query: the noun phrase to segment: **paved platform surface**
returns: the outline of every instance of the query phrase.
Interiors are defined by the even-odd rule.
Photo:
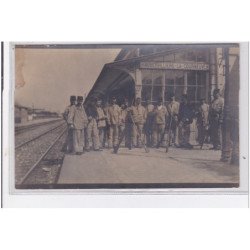
[[[121,148],[117,154],[113,154],[111,150],[106,149],[101,152],[92,152],[86,153],[80,156],[76,155],[66,155],[63,163],[58,181],[58,184],[106,184],[104,183],[123,184],[134,183],[141,184],[150,184],[159,183],[163,184],[176,183],[194,183],[227,184],[234,183],[233,187],[239,182],[239,167],[237,166],[220,162],[220,151],[205,150],[196,149],[190,150],[170,148],[168,154],[165,153],[163,148],[159,149],[150,149],[150,153],[145,153],[144,149],[135,149],[129,150],[125,148]]]

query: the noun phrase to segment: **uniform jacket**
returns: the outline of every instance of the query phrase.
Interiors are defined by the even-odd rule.
[[[131,114],[135,123],[142,124],[144,124],[146,119],[146,112],[145,108],[141,105],[136,105],[138,106],[132,106],[131,109]]]
[[[212,101],[211,106],[211,112],[218,113],[222,113],[224,106],[224,98],[220,97],[219,98]]]
[[[224,100],[224,98],[220,97],[218,99],[214,99],[211,104],[211,106],[209,114],[211,120],[218,120],[222,121],[223,117]]]
[[[84,129],[87,125],[88,122],[87,115],[86,115],[84,107],[81,105],[82,106],[75,105],[77,106],[72,107],[69,112],[68,119],[69,120],[67,120],[69,124],[74,125],[74,128],[77,129]]]
[[[198,112],[197,123],[204,126],[208,125],[209,113],[209,105],[205,103],[203,104],[199,107]]]
[[[90,106],[86,107],[86,113],[88,117],[93,117],[91,118],[97,119],[98,115],[96,107],[93,105],[88,105]]]
[[[193,110],[190,104],[181,103],[180,105],[179,112],[179,120],[184,123],[187,124],[191,124],[193,122],[194,114]]]
[[[113,125],[119,125],[120,109],[120,107],[118,105],[114,104],[115,105],[110,105],[107,109],[107,120],[108,124]]]
[[[125,121],[126,123],[128,119],[127,115],[128,117],[128,111],[126,107],[125,109],[121,109],[120,114],[119,123],[120,125],[124,125],[125,123]]]
[[[154,117],[155,113],[154,112],[154,108],[155,108],[153,104],[148,104],[145,109],[146,111],[146,123],[145,123],[146,125],[144,126],[148,127],[152,126],[152,125],[154,121]]]
[[[105,127],[106,125],[106,117],[104,111],[102,107],[96,107],[97,115],[97,124],[98,128]]]
[[[152,104],[148,104],[145,109],[146,109],[146,113],[148,114],[153,113],[154,109],[154,105]]]
[[[163,104],[160,110],[157,105],[154,110],[155,117],[154,115],[154,123],[158,125],[163,124],[167,123],[166,122],[166,119],[168,115],[168,113],[167,109]]]
[[[70,110],[71,109],[75,107],[75,105],[70,105],[68,106],[67,106],[63,114],[63,117],[67,122],[68,118],[68,117]]]
[[[178,116],[179,112],[180,103],[176,101],[174,101],[170,102],[167,106],[167,108],[169,115],[174,116]]]

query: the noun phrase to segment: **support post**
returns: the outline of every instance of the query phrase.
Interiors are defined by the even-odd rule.
[[[217,84],[216,81],[217,77],[216,60],[216,50],[215,48],[211,48],[210,51],[209,55],[210,65],[210,82],[211,90],[210,95],[212,98],[213,94],[213,90],[217,88]]]
[[[162,98],[164,105],[165,103],[165,71],[162,71]]]
[[[222,134],[222,146],[221,161],[228,162],[230,161],[231,155],[231,151],[232,145],[230,132],[231,130],[231,124],[230,113],[229,100],[230,96],[229,95],[230,91],[229,64],[229,48],[227,47],[223,49],[223,51],[225,62],[225,79],[224,98],[224,108],[223,115]]]
[[[142,78],[141,71],[140,69],[136,69],[135,72],[135,96],[136,98],[139,97],[141,98],[142,86]]]
[[[188,82],[187,71],[185,71],[184,74],[184,87],[183,94],[187,94]]]

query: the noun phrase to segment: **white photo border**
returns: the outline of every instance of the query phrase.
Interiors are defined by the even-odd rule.
[[[240,109],[240,188],[234,188],[168,188],[152,189],[148,188],[138,189],[58,189],[28,190],[17,190],[14,186],[14,166],[15,162],[14,157],[14,113],[15,61],[14,59],[15,45],[20,44],[55,44],[53,43],[10,42],[4,42],[4,82],[2,116],[3,134],[3,166],[2,177],[3,181],[2,185],[3,203],[3,207],[244,207],[248,206],[249,183],[248,174],[248,154],[249,146],[248,137],[249,133],[248,128],[248,104],[249,100],[248,57],[249,50],[248,43],[240,43],[240,101],[239,105]],[[62,43],[63,44],[75,44],[73,43]]]

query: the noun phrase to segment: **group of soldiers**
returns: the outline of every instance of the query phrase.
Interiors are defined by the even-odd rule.
[[[223,112],[224,100],[220,95],[220,91],[217,89],[213,92],[214,98],[210,106],[202,98],[198,107],[194,108],[190,102],[186,94],[182,94],[182,99],[180,103],[175,100],[174,94],[170,95],[170,102],[165,106],[161,97],[154,106],[148,99],[145,106],[142,105],[140,97],[137,97],[132,105],[128,105],[128,100],[125,98],[119,107],[116,97],[112,97],[111,102],[103,106],[102,100],[98,99],[93,103],[86,106],[83,105],[83,96],[70,96],[70,104],[66,109],[64,113],[64,118],[68,125],[68,133],[66,141],[66,152],[80,155],[91,150],[101,151],[104,147],[113,148],[116,152],[123,141],[127,148],[131,149],[135,147],[157,147],[171,145],[178,147],[190,149],[194,147],[190,143],[190,127],[195,118],[197,122],[198,136],[198,142],[202,146],[205,141],[212,143],[215,150],[220,149],[221,143],[221,126],[223,118]]]

